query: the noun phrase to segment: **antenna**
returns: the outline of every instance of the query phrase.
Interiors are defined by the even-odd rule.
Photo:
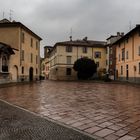
[[[3,12],[3,20],[5,17],[5,12]]]
[[[72,41],[72,27],[70,30],[70,41]]]
[[[13,10],[10,9],[9,18],[10,21],[12,21],[12,18]]]
[[[132,28],[132,23],[133,22],[129,21],[129,30],[133,29]]]

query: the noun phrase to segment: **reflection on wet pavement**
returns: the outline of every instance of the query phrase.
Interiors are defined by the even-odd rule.
[[[9,102],[25,108],[29,110],[58,121],[76,128],[86,132],[103,138],[107,140],[113,140],[117,139],[126,140],[140,140],[140,86],[136,86],[128,84],[123,84],[125,85],[120,84],[104,83],[105,84],[86,82],[69,82],[47,81],[43,82],[34,83],[27,85],[21,85],[5,88],[0,88],[0,98]]]

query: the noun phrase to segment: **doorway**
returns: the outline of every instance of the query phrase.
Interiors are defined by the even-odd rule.
[[[30,67],[29,72],[29,81],[33,81],[33,69],[34,68]]]

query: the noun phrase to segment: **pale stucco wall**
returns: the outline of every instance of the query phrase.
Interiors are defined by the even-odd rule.
[[[66,52],[66,46],[57,46],[53,51],[49,58],[50,67],[49,74],[49,79],[51,79],[56,80],[54,79],[63,80],[72,80],[77,79],[76,73],[73,69],[72,71],[72,75],[70,76],[66,76],[66,68],[69,67],[73,67],[74,62],[79,58],[83,57],[87,57],[93,59],[94,59],[95,62],[99,62],[100,65],[99,66],[97,70],[106,68],[106,48],[95,48],[87,47],[87,53],[83,53],[83,47],[75,46],[73,46],[72,51],[73,52]],[[97,51],[101,52],[101,58],[95,58],[95,57],[94,53]],[[71,56],[71,64],[67,64],[67,56]]]

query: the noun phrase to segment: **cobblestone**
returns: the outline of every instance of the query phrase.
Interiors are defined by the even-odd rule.
[[[116,139],[126,138],[128,136],[134,139],[139,139],[139,133],[134,133],[135,129],[140,130],[140,86],[138,85],[123,84],[103,83],[81,82],[77,82],[43,81],[45,82],[40,82],[27,85],[19,85],[11,87],[4,88],[0,88],[0,99],[5,100],[13,104],[20,106],[38,114],[42,116],[50,118],[79,130],[86,131],[84,130],[89,130],[88,133],[94,135],[95,133],[99,134],[99,131],[108,130],[107,132],[111,132],[107,135],[100,135],[102,139],[110,139],[113,137]],[[96,128],[102,128],[96,132],[92,132]]]
[[[9,105],[1,101],[0,102],[0,140],[94,140],[94,139],[78,132],[73,130],[57,124],[53,122],[47,120],[38,116],[34,115],[30,113],[15,107]]]

